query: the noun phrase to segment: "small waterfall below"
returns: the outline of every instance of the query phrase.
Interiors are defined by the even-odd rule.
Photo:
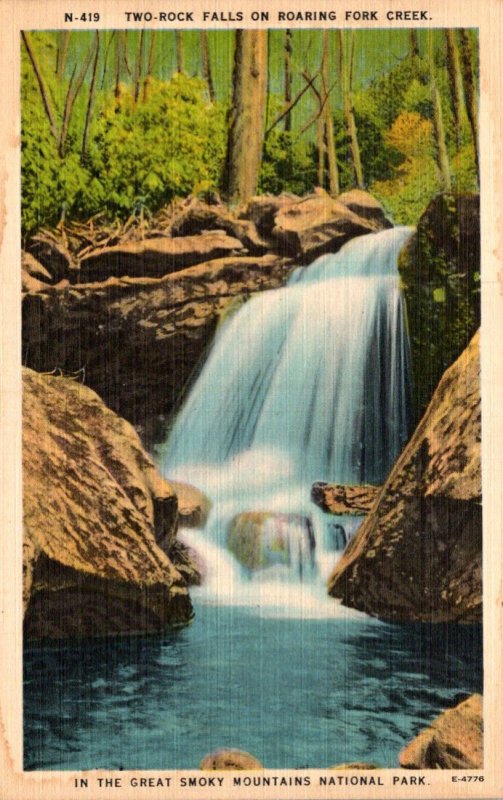
[[[167,477],[193,484],[210,496],[213,506],[205,531],[181,531],[181,538],[200,553],[206,563],[207,579],[198,594],[203,601],[247,605],[301,616],[334,614],[337,604],[326,596],[325,582],[346,543],[361,522],[355,517],[329,518],[310,502],[310,488],[315,481],[349,484],[383,483],[409,434],[410,369],[404,307],[396,266],[398,253],[413,230],[401,227],[353,239],[336,254],[326,254],[309,266],[295,270],[286,287],[252,296],[220,329],[205,364],[157,457],[162,471]]]

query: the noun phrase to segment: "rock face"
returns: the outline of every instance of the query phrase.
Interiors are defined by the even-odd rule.
[[[205,757],[200,764],[200,770],[248,770],[263,769],[262,765],[255,757],[244,751],[229,749],[222,749],[213,752]]]
[[[480,321],[480,239],[479,196],[474,194],[441,194],[433,200],[419,221],[416,233],[408,242],[399,257],[399,269],[406,299],[415,387],[416,419],[422,414],[445,369],[459,356],[479,327]]]
[[[349,199],[349,205],[340,199],[334,199],[321,189],[317,193],[299,201],[283,205],[274,218],[275,225],[272,231],[273,237],[280,242],[285,251],[304,263],[308,263],[326,252],[336,252],[345,243],[354,237],[392,227],[391,223],[387,221],[380,205],[372,198],[364,192],[358,192],[358,198]],[[350,203],[357,207],[357,200],[365,210],[365,217],[350,209]],[[369,202],[365,203],[363,196],[369,197]]]
[[[422,420],[392,471],[375,506],[346,550],[329,581],[329,593],[347,605],[384,619],[399,620],[479,622],[481,618],[481,513],[479,339],[478,333],[460,357],[445,373]]]
[[[205,526],[211,506],[211,501],[197,488],[189,484],[182,483],[175,481],[169,481],[177,496],[178,502],[178,517],[180,526],[193,528],[199,528]]]
[[[158,473],[143,449],[133,427],[108,409],[93,391],[71,380],[42,375],[23,370],[23,466],[24,496],[24,575],[25,635],[29,638],[88,636],[161,630],[169,626],[187,623],[193,614],[184,578],[156,542],[169,549],[174,545],[177,521],[177,498],[172,488]]]
[[[430,727],[424,730],[408,745],[400,752],[399,761],[401,767],[411,769],[481,769],[483,765],[483,697],[477,694],[472,696],[454,708],[445,711],[433,721]]]
[[[244,512],[233,518],[227,534],[227,546],[229,550],[242,565],[251,570],[256,570],[277,564],[292,566],[296,564],[301,569],[311,563],[314,557],[315,540],[311,522],[308,518],[297,514],[282,514],[270,512]]]
[[[209,232],[199,235],[176,238],[164,237],[146,239],[142,241],[130,242],[100,249],[94,251],[81,260],[79,279],[80,283],[103,281],[111,277],[160,277],[192,266],[228,255],[243,248],[240,241],[221,232]]]
[[[369,485],[361,486],[351,486],[316,482],[311,488],[311,500],[324,511],[336,515],[364,515],[369,512],[381,488]]]
[[[155,437],[159,421],[173,410],[212,338],[221,314],[236,297],[283,285],[290,271],[290,262],[278,256],[268,255],[261,257],[229,257],[200,264],[161,279],[111,279],[102,283],[62,287],[47,287],[39,293],[25,295],[23,302],[23,355],[25,365],[42,372],[62,370],[65,374],[83,372],[84,382],[96,391],[112,409],[140,428],[145,442],[149,445]]]

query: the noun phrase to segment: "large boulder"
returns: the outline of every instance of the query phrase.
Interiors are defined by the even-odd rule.
[[[445,373],[422,420],[392,471],[375,506],[337,564],[329,582],[329,593],[347,605],[387,620],[442,622],[446,621],[477,622],[481,621],[481,508],[479,338],[478,333],[460,357]]]
[[[93,251],[81,259],[80,265],[79,282],[84,283],[96,281],[103,281],[111,277],[150,277],[157,278],[205,262],[223,257],[243,249],[241,242],[221,231],[212,231],[198,235],[175,238],[169,237],[161,237],[123,243],[110,247],[101,248]]]
[[[260,235],[253,221],[245,219],[239,219],[231,212],[227,206],[221,204],[211,205],[196,200],[176,215],[171,224],[170,229],[171,235],[175,237],[185,237],[216,230],[224,231],[227,235],[240,241],[249,254],[262,255],[273,248],[273,243]]]
[[[399,270],[406,299],[414,378],[414,396],[416,419],[423,413],[442,374],[462,352],[480,325],[480,237],[479,196],[475,194],[441,194],[432,201],[420,219],[415,233],[405,246],[399,257]]]
[[[347,485],[331,484],[323,482],[315,482],[311,490],[311,500],[324,511],[336,515],[365,515],[370,511],[381,488],[373,485],[359,485],[355,486]]]
[[[399,758],[400,766],[409,769],[450,769],[454,770],[465,769],[481,769],[483,765],[483,697],[477,693],[456,706],[441,713],[428,728],[420,732],[418,736],[401,751]]]
[[[205,494],[195,487],[190,484],[170,480],[170,483],[176,493],[178,501],[178,511],[179,523],[181,527],[198,528],[205,526],[211,506],[211,501]]]
[[[223,770],[250,770],[263,769],[263,765],[252,755],[244,751],[233,749],[221,749],[213,752],[204,757],[200,764],[200,770],[210,770],[214,771]]]
[[[290,273],[292,263],[278,256],[267,255],[262,257],[227,257],[198,265],[160,279],[110,279],[102,283],[62,287],[48,287],[36,294],[27,294],[23,301],[23,352],[26,365],[41,372],[50,372],[56,369],[69,373],[81,372],[85,383],[95,390],[111,408],[141,429],[144,440],[149,445],[164,434],[164,418],[178,405],[183,390],[190,381],[200,360],[210,344],[221,315],[237,296],[282,286]]]
[[[144,451],[132,426],[109,410],[93,391],[72,380],[43,375],[23,370],[24,581],[25,635],[29,638],[51,638],[159,631],[169,626],[187,623],[193,614],[185,580],[156,542],[167,548],[174,546],[177,521],[177,499],[174,490],[160,475]]]
[[[365,216],[355,213],[347,202],[342,202],[340,198],[334,199],[321,189],[315,193],[298,201],[283,205],[277,212],[274,218],[275,223],[272,233],[285,251],[303,263],[308,263],[324,253],[337,251],[348,241],[354,237],[378,231],[392,226],[385,216],[381,206],[368,194],[369,201],[365,209]],[[363,207],[365,201],[360,196],[359,201]]]
[[[315,541],[311,521],[300,514],[293,514],[257,511],[237,514],[230,524],[227,534],[227,547],[237,560],[246,568],[253,571],[278,564],[288,566],[296,566],[301,569],[313,565]]]

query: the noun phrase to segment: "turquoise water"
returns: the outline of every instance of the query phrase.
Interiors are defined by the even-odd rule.
[[[196,608],[196,618],[192,626],[167,635],[73,642],[29,647],[25,653],[25,770],[140,769],[197,768],[204,755],[216,748],[233,746],[253,753],[268,768],[321,768],[343,762],[361,760],[394,767],[401,747],[443,708],[482,688],[481,629],[469,626],[388,625],[362,616],[345,619],[288,619],[262,618],[253,608],[204,606]]]

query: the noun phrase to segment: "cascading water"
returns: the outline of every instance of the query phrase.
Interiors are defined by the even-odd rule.
[[[336,254],[324,255],[308,267],[296,270],[285,288],[259,294],[248,301],[218,332],[209,357],[158,456],[162,470],[169,477],[195,484],[211,498],[214,507],[204,533],[184,532],[185,540],[202,554],[208,569],[203,595],[206,600],[296,609],[303,614],[333,612],[334,602],[326,599],[323,583],[335,563],[334,550],[339,550],[360,520],[327,518],[310,503],[311,484],[318,480],[347,484],[382,483],[407,438],[410,387],[409,354],[403,304],[396,265],[399,252],[412,230],[402,227],[353,239]],[[278,555],[276,559],[259,556],[256,571],[241,567],[227,549],[229,530],[242,519],[251,537],[248,552],[257,538],[258,527],[250,534],[250,514],[263,513],[261,535]],[[297,523],[288,526],[287,515],[298,516]]]

